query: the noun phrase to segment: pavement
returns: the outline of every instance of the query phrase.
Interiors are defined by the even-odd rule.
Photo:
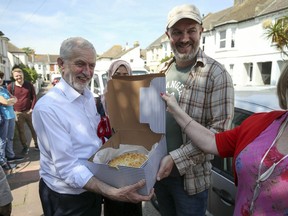
[[[30,144],[29,152],[28,153],[23,161],[17,163],[17,167],[8,173],[7,172],[7,177],[12,193],[13,197],[12,208],[12,212],[11,216],[44,216],[40,200],[38,191],[39,187],[39,169],[40,167],[39,162],[40,156],[40,152],[35,150],[33,141],[31,137],[30,131],[27,126],[26,130],[27,134],[27,139]],[[155,209],[150,202],[142,202],[143,212],[143,216],[161,216]],[[14,140],[14,150],[17,155],[21,155],[22,146],[19,140],[16,132]],[[38,94],[38,98],[42,97],[53,85],[49,82],[45,82]]]

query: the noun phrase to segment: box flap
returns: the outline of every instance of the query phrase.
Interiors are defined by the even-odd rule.
[[[155,133],[165,134],[165,108],[166,110],[165,102],[160,98],[160,93],[166,91],[165,74],[154,74],[131,76],[114,76],[113,79],[109,80],[107,84],[107,90],[105,97],[106,105],[111,125],[115,131],[152,131]]]

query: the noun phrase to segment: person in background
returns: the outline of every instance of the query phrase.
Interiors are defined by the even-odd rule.
[[[286,65],[279,78],[277,85],[277,93],[280,107],[284,110],[273,111],[266,113],[257,113],[244,120],[241,125],[231,130],[215,134],[198,123],[181,109],[172,95],[165,93],[162,97],[167,102],[168,110],[173,116],[181,127],[185,129],[185,133],[191,138],[193,144],[205,152],[223,157],[233,157],[233,165],[235,176],[235,182],[237,189],[236,201],[233,215],[285,215],[288,210],[288,174],[288,90],[288,65]],[[157,176],[158,180],[166,177],[172,168],[173,164],[173,160],[171,156],[166,156],[162,161]],[[188,154],[194,154],[191,150]]]
[[[88,160],[102,145],[102,141],[97,135],[97,128],[100,121],[100,116],[96,109],[94,98],[92,93],[87,87],[93,76],[96,60],[96,51],[93,45],[85,39],[80,37],[72,37],[63,41],[60,48],[60,56],[57,61],[62,77],[58,84],[51,89],[42,97],[38,101],[33,111],[32,117],[34,127],[38,136],[40,153],[40,173],[39,192],[43,210],[45,216],[79,215],[96,216],[101,214],[102,195],[113,200],[137,203],[141,201],[151,200],[154,190],[147,196],[141,196],[137,191],[145,185],[145,180],[138,181],[138,183],[120,188],[115,188],[99,180],[87,167],[82,164],[81,160]]]
[[[109,198],[104,197],[104,215],[107,216],[142,216],[142,204],[141,202],[137,203],[121,202],[109,199]],[[118,60],[111,63],[111,64],[107,72],[108,72],[107,81],[114,78],[112,77],[114,76],[128,76],[132,75],[132,70],[128,62],[127,62],[123,60]],[[102,101],[104,105],[105,103],[105,99],[104,97]],[[104,93],[108,90],[105,88]]]
[[[132,71],[131,67],[129,63],[123,60],[117,60],[112,63],[107,71],[107,83],[111,78],[112,80],[112,76],[128,76],[132,75]],[[103,95],[101,97],[101,101],[103,105],[103,108],[106,114],[107,114],[107,109],[105,101],[105,96],[104,96],[107,91],[107,85],[106,85],[103,91]]]
[[[111,64],[107,72],[108,73],[108,77],[107,80],[113,79],[112,78],[112,76],[128,76],[132,75],[132,70],[130,64],[126,61],[122,60],[118,60],[111,63]]]
[[[1,149],[3,148],[0,161],[3,169],[8,170],[17,166],[14,164],[10,164],[10,162],[12,162],[24,160],[24,157],[15,155],[14,149],[13,147],[13,143],[15,124],[15,114],[13,109],[13,105],[17,102],[17,98],[10,94],[8,90],[3,86],[4,78],[4,74],[1,70],[0,73],[0,108],[5,120],[4,122],[5,123],[0,126],[0,136],[4,143],[2,148]]]
[[[0,215],[3,216],[10,216],[11,214],[12,208],[12,204],[13,198],[10,187],[7,180],[6,175],[1,166],[0,169],[0,206]],[[1,143],[1,139],[0,141]]]
[[[168,15],[168,22],[166,28],[166,34],[169,38],[174,57],[163,65],[160,73],[166,73],[166,91],[170,94],[174,95],[180,106],[185,112],[199,123],[213,132],[217,132],[227,130],[231,125],[234,113],[234,91],[232,79],[229,74],[221,64],[207,55],[199,48],[201,36],[203,31],[201,14],[196,6],[185,4],[173,8]],[[167,149],[174,167],[170,173],[155,184],[155,191],[159,205],[161,215],[166,216],[178,216],[205,215],[207,207],[208,194],[211,178],[211,165],[210,160],[213,160],[213,155],[205,153],[193,145],[193,141],[186,136],[185,130],[182,129],[173,118],[171,114],[167,112],[166,123],[166,131]],[[194,152],[193,156],[187,152]]]
[[[37,137],[34,129],[32,123],[32,112],[35,105],[37,99],[34,87],[30,82],[24,80],[24,75],[22,70],[18,67],[14,67],[12,71],[13,79],[14,77],[15,82],[10,83],[7,87],[8,91],[19,100],[14,104],[14,110],[16,114],[16,126],[18,130],[21,143],[23,147],[22,153],[27,154],[29,150],[29,145],[27,141],[25,129],[25,122],[26,122],[31,132],[35,147],[35,150],[38,150]]]

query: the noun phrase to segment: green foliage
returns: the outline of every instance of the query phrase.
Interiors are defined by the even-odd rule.
[[[34,83],[35,83],[38,77],[38,75],[34,67],[33,68],[29,68],[29,67],[21,63],[20,65],[14,65],[12,69],[13,70],[15,68],[20,68],[23,72],[24,76],[24,80]],[[11,80],[15,81],[13,77],[11,77]]]
[[[288,54],[285,50],[285,48],[288,48],[288,16],[286,16],[282,18],[277,20],[275,23],[268,26],[265,33],[268,39],[272,40],[272,42],[276,44],[278,50],[279,49],[284,55],[288,56]]]
[[[35,52],[35,50],[29,47],[25,47],[21,49],[28,55],[34,54]]]
[[[162,63],[167,61],[171,59],[172,57],[173,59],[173,55],[172,54],[169,56],[167,56],[162,59],[161,60],[160,62]]]

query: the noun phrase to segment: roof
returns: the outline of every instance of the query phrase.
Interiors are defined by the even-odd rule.
[[[203,18],[203,26],[205,30],[212,30],[215,26],[227,23],[236,22],[240,22],[271,13],[275,13],[282,10],[288,9],[287,0],[246,0],[241,3],[236,4],[232,7],[223,10],[215,13],[210,13]]]
[[[41,54],[34,54],[34,63],[40,62],[42,63],[46,63],[50,64],[51,63],[56,63],[57,61],[57,57],[58,59],[59,55]],[[30,54],[28,58],[29,62],[32,62],[32,57]]]
[[[98,57],[99,58],[114,58],[114,57],[119,55],[123,50],[122,46],[120,45],[115,45],[113,46],[108,50]]]
[[[156,47],[161,47],[162,42],[165,38],[166,39],[167,36],[165,32],[163,35],[162,35],[149,45],[146,49],[147,50],[152,49]]]
[[[8,52],[13,53],[25,53],[25,51],[21,49],[20,49],[10,42],[8,42]]]
[[[104,58],[116,59],[120,58],[124,55],[137,47],[139,47],[139,44],[137,43],[135,43],[133,47],[129,48],[124,48],[120,45],[116,45],[112,46],[109,50],[105,52],[101,55],[97,58],[99,59]],[[146,52],[140,50],[140,56],[138,57],[146,58]]]

